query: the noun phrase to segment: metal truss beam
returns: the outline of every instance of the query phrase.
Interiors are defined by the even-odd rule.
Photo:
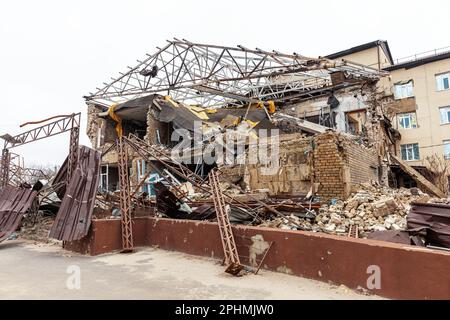
[[[0,186],[5,186],[14,178],[18,182],[23,182],[23,174],[32,174],[36,173],[40,176],[39,172],[32,169],[26,169],[19,165],[17,166],[11,166],[15,169],[11,172],[14,174],[10,177],[11,163],[11,155],[9,149],[21,146],[26,144],[70,131],[69,164],[67,178],[67,183],[69,182],[77,163],[78,159],[79,134],[81,118],[81,113],[76,113],[69,115],[61,115],[53,117],[40,121],[26,123],[20,126],[39,124],[59,117],[60,119],[38,127],[15,136],[5,135],[1,137],[5,140],[4,148],[2,152],[2,157],[0,171]]]
[[[49,137],[57,135],[71,130],[74,128],[79,128],[80,126],[81,113],[77,113],[65,117],[61,119],[44,125],[25,132],[15,136],[6,138],[4,148],[9,149],[43,139]]]
[[[280,99],[287,93],[302,90],[312,90],[326,87],[331,85],[330,73],[340,71],[352,76],[353,79],[370,80],[377,80],[385,73],[365,66],[343,60],[335,61],[324,58],[310,58],[295,54],[285,54],[274,51],[267,51],[259,49],[251,50],[242,46],[230,47],[195,43],[185,40],[174,39],[162,48],[158,48],[156,53],[149,55],[135,66],[108,83],[104,83],[104,87],[85,97],[86,101],[105,106],[115,103],[121,103],[138,97],[155,93],[169,93],[174,99],[182,102],[207,106],[221,106],[246,102],[239,97],[259,100]],[[199,88],[211,88],[207,90],[199,90]]]
[[[27,183],[36,182],[32,180],[39,179],[44,179],[48,180],[49,178],[43,171],[39,169],[29,168],[25,168],[15,164],[14,165],[11,161],[9,169],[10,174],[9,179],[10,184],[18,186],[23,183],[29,182]]]
[[[209,172],[209,181],[213,198],[219,229],[224,252],[224,261],[227,266],[226,272],[236,276],[245,268],[241,264],[238,253],[229,217],[229,206],[227,206],[223,196],[223,192],[220,188],[219,179],[216,170],[214,169]]]
[[[78,161],[79,149],[79,126],[75,126],[76,124],[74,120],[75,119],[72,119],[73,125],[72,123],[72,128],[70,131],[70,141],[68,163],[67,176],[66,178],[67,184],[69,183],[74,171],[75,171]]]
[[[9,181],[9,172],[11,157],[10,153],[8,149],[3,149],[2,154],[0,172],[0,188],[3,188],[7,186]]]
[[[131,206],[130,187],[128,171],[128,160],[127,147],[124,142],[123,137],[118,137],[116,144],[118,156],[119,186],[120,184],[120,203],[122,227],[122,240],[123,252],[131,252],[134,250],[133,239],[133,233],[131,213]]]

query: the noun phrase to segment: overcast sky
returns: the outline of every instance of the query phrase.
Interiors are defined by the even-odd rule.
[[[413,1],[395,0],[361,1],[346,0],[324,1],[241,0],[205,1],[140,1],[136,0],[118,1],[55,1],[45,0],[33,1],[16,0],[0,2],[0,92],[1,96],[0,133],[16,134],[22,132],[19,125],[27,121],[39,120],[50,116],[83,111],[83,123],[81,143],[90,145],[85,133],[85,116],[86,106],[82,97],[139,59],[144,58],[145,53],[153,53],[156,46],[164,46],[165,40],[175,37],[197,42],[234,46],[240,44],[248,47],[314,56],[324,55],[378,39],[388,40],[394,59],[437,48],[450,46],[450,2],[443,0]],[[37,142],[12,150],[24,156],[27,164],[61,164],[67,154],[69,138],[66,134]]]

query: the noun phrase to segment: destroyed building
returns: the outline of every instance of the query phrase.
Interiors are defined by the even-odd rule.
[[[372,67],[344,60],[333,60],[329,57],[314,58],[263,50],[200,44],[175,39],[96,91],[84,97],[87,104],[87,133],[93,148],[78,146],[79,114],[71,115],[15,136],[5,135],[0,180],[0,240],[4,240],[19,228],[23,216],[35,217],[42,209],[43,199],[56,198],[51,204],[57,209],[49,232],[50,237],[62,241],[65,248],[84,253],[96,254],[118,250],[131,253],[138,245],[158,245],[223,258],[229,274],[240,275],[246,262],[258,272],[273,246],[281,252],[278,242],[309,237],[329,255],[328,246],[343,240],[325,234],[339,235],[348,238],[368,238],[424,246],[448,247],[450,242],[448,224],[450,206],[445,192],[397,155],[396,148],[402,136],[393,123],[389,107],[396,101],[384,90],[383,83],[390,74],[380,66]],[[15,169],[11,148],[62,132],[71,132],[69,156],[58,172],[44,184],[23,185],[17,177],[23,169]],[[419,188],[392,188],[393,167],[399,168],[413,179]],[[276,259],[275,269],[290,271],[285,260],[281,267]],[[361,240],[347,245],[376,247]],[[303,249],[316,258],[317,247]],[[275,235],[277,240],[267,242],[263,239]],[[291,242],[282,249],[290,253]],[[216,243],[223,249],[218,255]]]
[[[169,91],[170,97],[157,94],[166,90],[168,83],[163,82],[166,71],[156,61],[168,51],[162,50],[149,61],[88,98],[88,134],[94,147],[101,149],[115,142],[115,121],[108,115],[114,103],[114,111],[121,119],[125,135],[132,134],[148,143],[169,148],[176,146],[170,139],[174,130],[181,128],[193,132],[195,121],[202,123],[202,133],[211,135],[225,129],[246,126],[247,130],[257,135],[259,129],[280,129],[281,139],[287,141],[279,146],[287,155],[281,160],[279,172],[265,177],[258,177],[257,170],[246,168],[250,179],[250,188],[268,189],[271,195],[291,194],[296,195],[306,194],[315,185],[316,192],[326,200],[336,197],[343,198],[348,196],[353,185],[370,180],[387,183],[386,155],[393,130],[383,122],[383,114],[371,95],[376,89],[376,82],[386,74],[380,71],[348,62],[342,62],[340,66],[327,59],[306,59],[304,69],[294,70],[300,56],[275,54],[262,51],[250,51],[255,55],[252,72],[261,84],[255,86],[239,70],[249,69],[249,61],[241,62],[241,55],[250,53],[245,49],[216,48],[217,53],[209,58],[218,70],[226,68],[228,73],[235,73],[234,77],[226,74],[205,79],[196,79],[182,64],[179,71],[183,75],[174,86],[181,88]],[[117,157],[112,151],[103,160],[101,186],[110,192],[118,189]],[[131,164],[131,185],[136,186],[148,174],[151,168],[136,154]],[[184,48],[203,58],[208,46],[195,45],[182,41],[172,41],[171,46]],[[258,69],[258,64],[266,59],[281,68],[282,58],[295,66],[273,71],[267,67]],[[155,82],[159,85],[149,90],[138,90],[131,86],[130,80],[139,81],[139,76],[144,81]],[[205,176],[214,164],[195,163],[189,167]],[[157,76],[142,76],[142,69],[154,67]],[[330,169],[319,161],[325,155],[336,158],[335,162],[329,161]],[[117,100],[114,93],[120,86],[123,93]],[[206,74],[194,59],[190,64]],[[307,109],[320,104],[320,111]],[[243,168],[234,168],[230,171],[243,172]],[[144,186],[142,190],[150,194],[148,187]],[[232,52],[221,57],[219,52]],[[270,181],[271,185],[263,184],[263,180]],[[174,59],[182,60],[182,56],[177,55]],[[359,161],[363,157],[370,161]],[[235,65],[228,65],[231,60]],[[209,86],[203,83],[212,82]],[[132,96],[125,95],[129,91]]]

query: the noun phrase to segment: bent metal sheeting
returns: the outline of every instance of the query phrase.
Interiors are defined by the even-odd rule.
[[[7,186],[0,192],[0,242],[4,240],[18,228],[23,216],[31,206],[38,192],[31,189]]]
[[[84,146],[80,146],[79,153],[78,163],[74,173],[66,189],[66,191],[56,218],[51,230],[49,236],[58,240],[69,241],[79,240],[87,235],[90,227],[92,215],[95,203],[95,199],[99,182],[99,175],[101,155],[100,152]]]

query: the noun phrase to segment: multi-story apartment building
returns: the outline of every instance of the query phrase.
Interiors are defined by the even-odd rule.
[[[436,50],[402,59],[393,60],[387,41],[378,40],[326,56],[332,59],[343,59],[360,63],[371,67],[386,70],[391,74],[379,83],[387,93],[393,96],[392,109],[394,113],[393,126],[400,132],[401,136],[395,147],[397,155],[414,167],[422,167],[427,165],[426,157],[434,155],[450,158],[450,48]],[[400,183],[407,186],[413,183],[406,178]]]

